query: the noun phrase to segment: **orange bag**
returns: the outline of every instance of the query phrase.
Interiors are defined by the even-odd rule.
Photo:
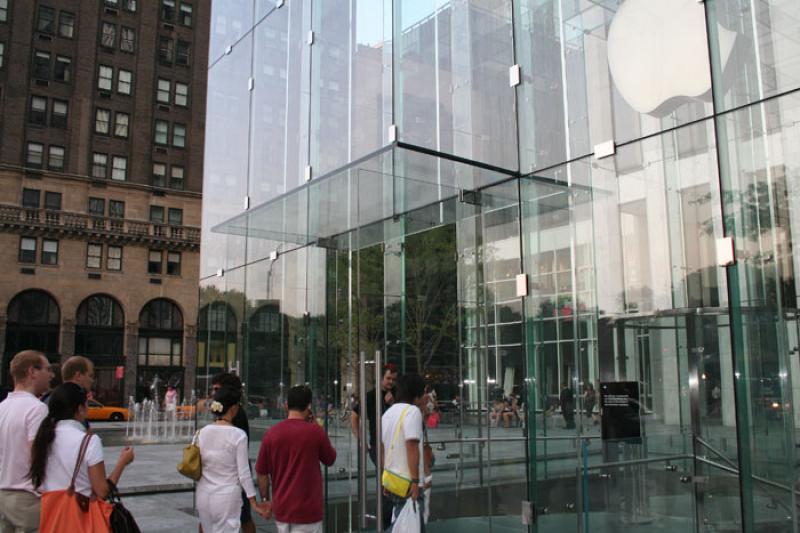
[[[66,489],[47,492],[43,494],[41,500],[40,533],[59,533],[63,532],[78,533],[110,533],[110,516],[113,509],[112,505],[102,500],[93,497],[89,498],[75,491],[75,481],[86,452],[91,435],[88,431],[81,444],[76,465],[73,474],[70,486]]]

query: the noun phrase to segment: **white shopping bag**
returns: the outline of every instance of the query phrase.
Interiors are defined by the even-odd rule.
[[[420,533],[420,517],[418,507],[415,501],[409,498],[401,511],[392,525],[391,533]]]

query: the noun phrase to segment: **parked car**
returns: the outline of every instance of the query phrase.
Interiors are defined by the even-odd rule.
[[[124,421],[128,419],[128,409],[119,407],[104,406],[95,400],[88,400],[88,411],[87,418],[91,421]]]

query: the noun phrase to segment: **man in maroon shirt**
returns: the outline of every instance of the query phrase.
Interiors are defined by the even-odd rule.
[[[319,462],[331,467],[336,458],[336,453],[323,429],[313,421],[311,390],[305,386],[297,386],[290,389],[287,398],[288,418],[266,432],[262,440],[256,464],[259,489],[263,500],[268,502],[276,521],[279,533],[322,533],[323,505],[322,480]],[[270,479],[272,487],[272,499],[269,498]]]

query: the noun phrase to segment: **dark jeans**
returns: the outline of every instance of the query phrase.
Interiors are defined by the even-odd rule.
[[[392,519],[392,513],[393,503],[384,494],[381,505],[383,526],[384,531],[389,529]],[[373,464],[377,468],[376,447],[372,447],[368,449],[369,457]],[[379,472],[376,474],[379,478],[383,474]]]
[[[408,500],[391,494],[384,499],[390,501],[393,507],[392,518],[392,522],[399,515]],[[425,505],[425,498],[421,489],[420,488],[419,497],[416,501],[417,509],[420,519],[420,529],[421,533],[425,533],[424,513]],[[393,531],[387,528],[385,531]],[[396,533],[404,533],[401,531],[397,531]]]

